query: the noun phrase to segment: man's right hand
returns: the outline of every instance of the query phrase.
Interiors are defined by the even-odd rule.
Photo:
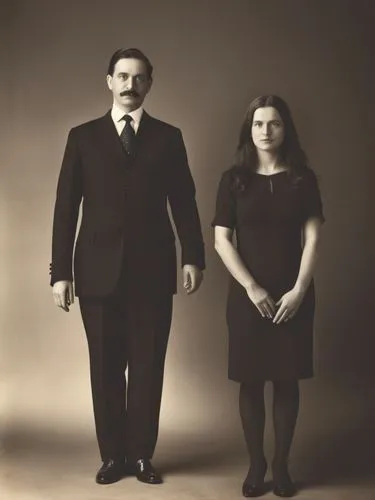
[[[55,304],[59,307],[63,309],[64,311],[69,312],[69,306],[73,304],[74,300],[73,283],[70,281],[59,281],[54,283],[52,291]]]

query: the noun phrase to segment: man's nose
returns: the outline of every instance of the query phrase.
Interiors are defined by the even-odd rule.
[[[129,76],[127,80],[127,90],[131,90],[134,89],[135,84],[135,80],[134,77],[130,76]]]

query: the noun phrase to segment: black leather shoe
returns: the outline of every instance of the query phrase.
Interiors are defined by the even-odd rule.
[[[118,481],[124,477],[125,473],[125,466],[124,461],[117,461],[110,459],[105,461],[97,473],[96,478],[96,482],[99,484],[110,484]]]
[[[138,461],[133,465],[128,464],[126,469],[128,474],[135,474],[138,480],[144,483],[151,484],[161,484],[163,481],[160,475],[156,471],[153,467],[151,463],[148,459],[141,459],[136,460]]]
[[[244,497],[258,497],[264,495],[266,491],[264,480],[267,468],[267,463],[266,462],[258,467],[250,467],[248,474],[243,484],[242,489],[242,493]]]

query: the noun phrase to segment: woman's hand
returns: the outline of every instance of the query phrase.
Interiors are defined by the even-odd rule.
[[[293,289],[284,294],[276,304],[278,306],[278,310],[273,319],[273,323],[278,324],[283,321],[287,321],[293,318],[297,312],[302,302],[304,295],[300,290],[293,288]]]
[[[270,318],[270,319],[274,316],[276,309],[275,303],[271,296],[269,295],[267,291],[258,285],[253,283],[245,288],[248,296],[263,317]]]

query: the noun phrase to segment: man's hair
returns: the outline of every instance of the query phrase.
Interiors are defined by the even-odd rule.
[[[139,59],[139,60],[143,61],[146,67],[147,75],[149,79],[152,79],[153,67],[149,60],[143,52],[136,48],[121,48],[116,50],[112,56],[109,63],[107,74],[113,76],[114,70],[116,64],[120,59],[129,58]]]

